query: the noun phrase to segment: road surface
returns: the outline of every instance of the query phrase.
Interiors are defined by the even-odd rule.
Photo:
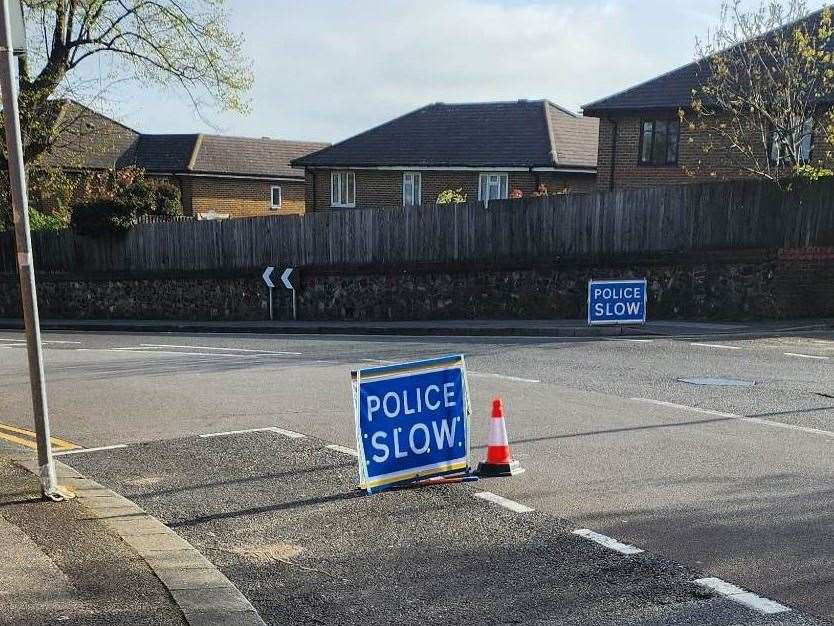
[[[834,533],[831,518],[834,464],[834,333],[808,332],[757,338],[722,336],[576,339],[360,337],[73,333],[46,334],[46,358],[54,436],[63,440],[62,461],[94,462],[106,474],[108,450],[91,450],[226,431],[278,427],[310,435],[346,447],[355,447],[349,376],[351,367],[453,353],[466,355],[473,403],[473,443],[482,455],[492,397],[503,397],[514,455],[528,471],[522,476],[493,485],[499,495],[558,516],[577,528],[587,528],[753,590],[761,595],[827,619],[834,619]],[[26,440],[31,418],[22,334],[0,331],[0,423],[0,436]],[[725,386],[692,384],[700,379],[723,379]]]

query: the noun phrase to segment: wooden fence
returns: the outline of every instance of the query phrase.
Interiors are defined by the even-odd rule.
[[[557,257],[598,257],[623,254],[647,254],[725,249],[799,247],[834,245],[834,182],[807,185],[787,194],[759,181],[657,187],[586,195],[567,195],[492,202],[488,209],[479,204],[369,210],[337,210],[304,215],[211,221],[182,221],[142,224],[118,238],[89,239],[68,231],[34,233],[35,268],[48,272],[154,272],[208,270],[233,271],[283,264],[297,266],[385,265],[409,263],[548,260]],[[13,244],[10,233],[0,234],[0,272],[14,272]]]

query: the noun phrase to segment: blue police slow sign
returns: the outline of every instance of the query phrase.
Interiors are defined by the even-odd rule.
[[[642,324],[646,322],[647,306],[647,282],[644,278],[639,280],[606,280],[600,281],[590,280],[588,290],[588,325]]]
[[[470,405],[464,358],[459,355],[421,361],[361,369],[352,373],[360,485],[370,493],[417,480],[469,469],[469,433]]]

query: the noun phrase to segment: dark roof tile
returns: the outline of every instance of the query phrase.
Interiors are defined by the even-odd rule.
[[[618,113],[687,108],[691,106],[694,93],[704,81],[708,79],[712,71],[708,58],[688,64],[645,82],[589,104],[583,107],[585,115],[598,116],[607,113]],[[751,41],[767,41],[778,34],[806,23],[810,30],[816,27],[823,11],[817,11],[797,21],[753,39]],[[724,53],[731,53],[736,48],[731,48]],[[831,96],[825,96],[824,100],[829,101]],[[739,48],[746,43],[739,43]]]
[[[215,135],[203,135],[190,170],[196,173],[228,174],[260,176],[295,177],[303,178],[304,174],[303,169],[291,167],[290,162],[326,147],[327,143],[289,141],[264,138],[260,139],[219,136]]]
[[[412,166],[418,167],[551,167],[555,165],[553,144],[548,117],[556,121],[554,132],[567,140],[566,153],[581,161],[570,165],[596,167],[596,147],[598,139],[593,123],[577,122],[578,117],[545,101],[520,100],[515,102],[448,104],[440,103],[429,105],[305,157],[296,160],[293,164],[308,167]],[[555,153],[561,152],[557,144]]]

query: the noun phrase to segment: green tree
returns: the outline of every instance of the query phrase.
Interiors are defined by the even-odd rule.
[[[741,172],[778,183],[798,177],[814,179],[831,174],[826,165],[832,154],[824,150],[811,150],[813,138],[831,141],[834,136],[834,117],[827,101],[834,92],[834,32],[831,7],[810,15],[805,0],[765,0],[755,9],[747,10],[741,0],[724,1],[718,27],[698,46],[700,87],[694,91],[690,114],[681,110],[680,115],[691,134],[697,133],[703,137],[703,161],[709,162],[708,153],[719,151]]]
[[[24,139],[24,156],[33,186],[37,187],[41,171],[47,168],[44,157],[60,140],[62,135],[78,127],[71,100],[96,108],[117,98],[120,89],[131,82],[163,91],[183,93],[201,116],[210,106],[222,110],[242,111],[248,108],[248,93],[252,80],[251,64],[243,52],[241,36],[231,32],[228,25],[227,0],[24,0],[29,44],[28,54],[19,59],[19,87],[21,122]],[[0,171],[7,169],[5,142],[0,138],[3,148],[0,158]]]

